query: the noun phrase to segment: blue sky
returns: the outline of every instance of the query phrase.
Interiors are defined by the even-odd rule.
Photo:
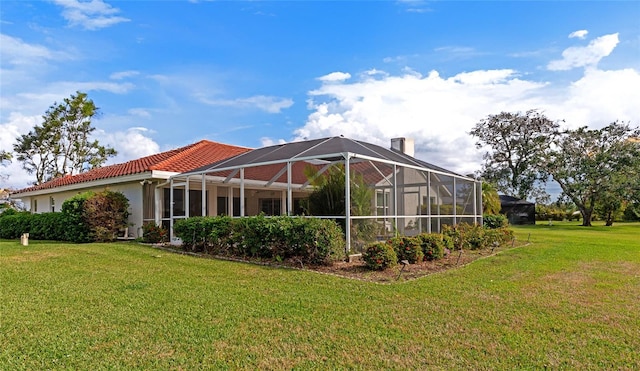
[[[391,137],[406,136],[416,140],[416,157],[465,174],[480,169],[482,151],[475,148],[468,132],[476,122],[492,113],[538,109],[568,127],[601,127],[617,119],[640,125],[640,1],[466,1],[247,1],[53,1],[1,1],[0,6],[0,148],[9,150],[18,135],[29,132],[49,106],[78,90],[87,92],[103,113],[94,123],[98,140],[119,150],[119,156],[109,162],[120,162],[205,139],[251,147],[302,139],[342,135],[387,146]],[[16,161],[0,170],[4,175],[0,187],[23,187],[33,180]]]

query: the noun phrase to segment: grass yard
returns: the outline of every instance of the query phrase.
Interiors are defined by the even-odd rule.
[[[530,240],[532,244],[509,250],[456,269],[410,281],[386,284],[358,281],[306,271],[281,269],[178,255],[130,243],[76,245],[31,241],[30,247],[21,247],[17,241],[0,241],[0,370],[45,369],[408,369],[512,369],[517,368],[640,369],[640,224],[617,224],[612,227],[579,228],[576,223],[545,224],[515,228],[519,240]]]

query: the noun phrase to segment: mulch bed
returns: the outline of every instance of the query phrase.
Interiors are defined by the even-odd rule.
[[[351,262],[338,262],[331,266],[327,266],[309,267],[308,269],[320,272],[349,278],[381,283],[401,282],[418,278],[440,272],[461,267],[483,257],[494,255],[498,250],[493,251],[489,250],[470,251],[472,250],[464,250],[461,255],[459,251],[454,251],[441,259],[433,261],[424,261],[419,263],[406,265],[404,267],[400,264],[394,267],[381,271],[377,271],[369,270],[361,259],[357,259]]]
[[[268,260],[231,258],[222,256],[213,256],[208,254],[187,252],[167,246],[153,246],[162,250],[201,257],[235,261],[261,265],[286,268],[301,269],[353,279],[381,283],[401,282],[415,279],[447,270],[459,268],[476,260],[494,255],[499,252],[513,247],[511,246],[501,247],[494,250],[489,249],[481,250],[463,250],[461,255],[459,251],[453,251],[441,259],[434,261],[426,261],[404,266],[400,265],[381,271],[375,271],[369,270],[361,259],[356,258],[349,262],[337,262],[330,266],[306,266],[295,260],[288,260],[281,262],[276,262]]]

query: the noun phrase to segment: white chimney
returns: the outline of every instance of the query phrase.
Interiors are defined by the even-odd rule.
[[[391,149],[398,151],[413,157],[415,152],[414,149],[414,139],[401,137],[399,138],[391,138]]]

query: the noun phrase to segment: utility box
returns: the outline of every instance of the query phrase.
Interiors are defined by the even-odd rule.
[[[29,242],[29,233],[23,233],[21,236],[21,245],[26,246],[28,246]]]

